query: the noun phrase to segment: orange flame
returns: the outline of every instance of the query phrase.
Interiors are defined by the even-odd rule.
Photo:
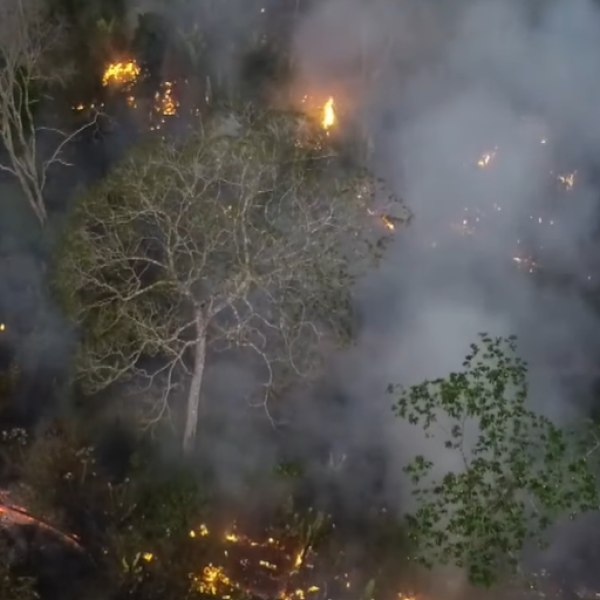
[[[104,87],[111,85],[123,86],[133,84],[138,77],[141,71],[139,66],[136,61],[132,60],[111,63],[107,66],[103,74],[102,83]]]
[[[324,105],[321,124],[324,130],[328,130],[335,125],[336,121],[335,106],[334,98],[330,97]]]

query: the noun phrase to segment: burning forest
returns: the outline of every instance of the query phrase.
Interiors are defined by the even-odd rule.
[[[600,505],[597,403],[600,318],[597,250],[600,200],[598,103],[599,9],[587,0],[522,7],[511,0],[459,0],[447,6],[385,0],[134,2],[7,0],[0,10],[0,181],[5,199],[0,227],[0,598],[4,600],[430,600],[438,598],[591,598],[597,596],[595,527]]]

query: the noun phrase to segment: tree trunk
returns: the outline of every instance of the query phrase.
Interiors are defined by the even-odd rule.
[[[183,439],[183,451],[185,455],[190,455],[194,448],[196,439],[200,401],[200,397],[204,373],[206,356],[206,327],[204,317],[200,311],[196,316],[196,339],[193,374],[188,394],[185,424]]]

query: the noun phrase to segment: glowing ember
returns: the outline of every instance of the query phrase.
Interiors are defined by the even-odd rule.
[[[95,111],[99,109],[104,108],[104,104],[102,103],[98,104],[94,103],[87,105],[80,103],[80,104],[72,106],[72,108],[75,112],[80,113],[84,111]]]
[[[139,75],[141,70],[137,62],[133,60],[117,62],[108,65],[103,74],[102,83],[105,87],[110,85],[121,86],[125,86],[130,85],[135,82]]]
[[[573,171],[575,172],[564,174],[566,175],[559,175],[558,178],[559,181],[564,184],[565,188],[568,190],[572,189],[574,185],[575,181],[575,177],[577,173],[577,171]]]
[[[202,577],[194,579],[194,586],[199,593],[215,596],[219,595],[220,593],[228,588],[234,587],[231,581],[224,573],[222,567],[217,567],[210,564],[204,568]]]
[[[279,540],[271,535],[254,539],[237,530],[235,523],[226,532],[217,535],[215,541],[220,540],[222,558],[216,563],[211,563],[198,575],[192,575],[192,585],[195,590],[205,594],[228,599],[240,592],[261,599],[302,600],[319,591],[319,587],[312,582],[304,580],[314,567],[307,559],[311,551],[309,547],[305,547],[300,551],[293,551],[290,547],[294,542],[290,538],[286,541]],[[194,538],[201,534],[197,528],[189,535]]]
[[[162,84],[162,93],[158,92],[155,94],[156,112],[164,116],[171,116],[176,115],[179,104],[177,100],[173,96],[173,83],[167,81]]]
[[[335,109],[335,105],[333,97],[330,97],[324,105],[321,123],[323,129],[328,130],[335,125],[336,121]]]
[[[459,223],[451,223],[450,228],[457,233],[464,235],[473,235],[475,232],[475,230],[468,219],[464,219]]]
[[[382,215],[381,220],[383,225],[390,231],[395,231],[395,226],[394,224],[389,217],[383,216]]]
[[[480,157],[476,165],[480,168],[484,168],[490,165],[491,161],[492,162],[496,155],[496,151],[497,149],[493,150],[495,151],[485,153]]]
[[[515,256],[513,260],[519,267],[526,270],[530,273],[533,273],[539,266],[534,260],[530,258]]]
[[[395,221],[401,221],[400,219],[396,219],[390,216],[386,215],[382,215],[376,211],[371,209],[367,209],[367,213],[372,216],[375,216],[380,224],[389,231],[393,232],[396,230],[396,226]]]

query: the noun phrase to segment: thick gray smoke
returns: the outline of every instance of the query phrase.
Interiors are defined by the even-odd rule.
[[[380,273],[373,275],[361,291],[364,326],[360,348],[342,373],[352,404],[353,431],[384,444],[388,460],[388,492],[403,495],[398,473],[410,455],[423,451],[423,436],[393,421],[382,392],[388,382],[411,384],[458,368],[478,332],[519,335],[522,352],[531,364],[532,405],[555,418],[567,419],[586,407],[594,370],[600,322],[581,292],[592,288],[599,273],[594,265],[592,240],[599,190],[593,185],[594,159],[600,155],[600,9],[588,0],[529,2],[506,0],[423,1],[353,0],[326,0],[317,3],[298,29],[295,44],[303,78],[319,86],[343,79],[355,109],[357,100],[377,139],[374,165],[390,181],[416,215],[413,223],[399,238]],[[427,447],[442,472],[453,466],[441,448]],[[568,191],[558,177],[577,168],[574,186]],[[542,268],[532,274],[524,261],[533,254]],[[490,163],[479,168],[480,156]]]
[[[325,401],[308,417],[311,426],[332,448],[331,465],[343,465],[346,453],[377,450],[387,464],[383,494],[403,508],[409,500],[400,475],[403,464],[415,453],[425,452],[434,457],[441,472],[455,466],[441,449],[426,443],[419,431],[408,429],[392,417],[385,389],[388,383],[411,384],[458,368],[479,331],[496,335],[518,334],[523,354],[531,362],[532,405],[561,421],[588,407],[600,324],[583,293],[593,289],[600,274],[592,243],[599,191],[594,182],[600,154],[600,10],[589,0],[298,0],[293,48],[298,75],[297,88],[323,96],[335,95],[340,110],[345,108],[374,134],[373,166],[398,192],[416,215],[409,229],[401,231],[382,269],[369,278],[360,289],[363,326],[359,347],[338,366],[346,402],[333,408]],[[190,2],[180,12],[157,0],[140,0],[132,15],[160,7],[185,31],[186,24],[213,22],[211,58],[220,71],[234,80],[240,76],[240,47],[246,47],[249,31],[261,34],[262,20],[285,3],[279,1]],[[210,445],[216,459],[236,485],[248,462],[272,462],[276,448],[265,443],[265,436],[246,422],[218,432],[219,443]],[[218,370],[209,376],[215,394],[233,400],[232,382],[241,378],[237,366],[221,365],[221,371],[238,373],[223,378]],[[369,477],[353,476],[352,486],[345,498],[372,496]],[[572,190],[558,178],[577,169]],[[242,401],[222,409],[235,415]],[[531,258],[542,267],[529,274]]]

